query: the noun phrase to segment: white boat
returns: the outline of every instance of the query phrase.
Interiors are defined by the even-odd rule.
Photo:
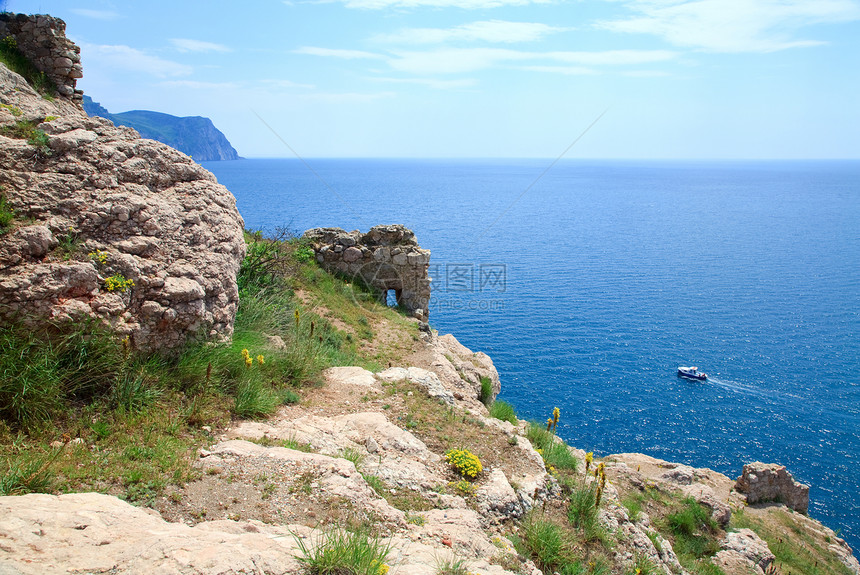
[[[693,366],[689,367],[684,367],[678,366],[678,376],[691,379],[700,380],[706,380],[708,376],[707,377],[707,373],[699,372],[697,367]]]

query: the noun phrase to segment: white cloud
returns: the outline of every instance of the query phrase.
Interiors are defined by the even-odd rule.
[[[647,63],[663,62],[675,59],[678,54],[672,51],[664,50],[611,50],[595,52],[573,51],[550,52],[545,54],[547,58],[558,61],[593,66],[614,66],[635,65]]]
[[[226,82],[221,83],[215,82],[207,82],[187,80],[162,81],[160,84],[166,86],[179,87],[204,90],[211,90],[234,89],[240,86],[236,83]]]
[[[382,92],[378,93],[317,93],[299,96],[300,99],[309,99],[315,102],[323,101],[327,102],[340,104],[345,103],[364,103],[371,102],[382,99],[392,98],[398,95],[393,92]]]
[[[798,31],[803,27],[814,24],[847,22],[860,19],[860,4],[855,0],[628,0],[625,5],[636,14],[628,18],[599,22],[596,27],[617,32],[654,34],[673,44],[713,52],[735,53],[746,52],[769,52],[791,48],[821,45],[821,41],[797,38]]]
[[[599,73],[596,69],[579,66],[525,66],[521,69],[538,72],[568,75],[593,75]]]
[[[181,52],[229,52],[233,50],[225,45],[215,43],[190,39],[178,38],[174,38],[169,41]]]
[[[70,9],[70,12],[89,18],[108,21],[117,19],[121,16],[117,12],[101,10],[83,9]]]
[[[263,83],[267,85],[279,88],[296,89],[315,89],[317,86],[310,84],[303,84],[294,82],[287,80],[263,80]]]
[[[560,63],[585,67],[600,66],[620,66],[669,61],[677,56],[676,52],[664,50],[622,50],[591,52],[558,51],[554,52],[535,52],[493,48],[466,48],[464,49],[443,49],[419,52],[400,52],[388,62],[391,67],[399,71],[418,75],[467,73],[530,61],[535,63],[529,65],[531,69],[537,69],[542,66],[547,72],[549,63]],[[551,71],[560,71],[557,67]]]
[[[347,8],[368,9],[405,8],[433,7],[438,8],[458,8],[472,10],[488,9],[509,6],[524,6],[532,4],[544,4],[549,3],[553,0],[341,0]]]
[[[163,59],[124,45],[106,45],[82,44],[81,48],[84,61],[89,68],[104,68],[126,72],[130,71],[143,73],[160,78],[166,78],[191,75],[193,69],[189,66]]]
[[[419,28],[405,29],[393,34],[376,37],[379,41],[394,43],[427,44],[463,41],[481,41],[497,43],[512,43],[536,41],[550,34],[568,30],[564,28],[556,27],[540,23],[514,22],[495,20],[475,22],[447,29],[439,28]]]
[[[306,46],[294,50],[293,53],[326,57],[331,57],[345,59],[381,59],[385,56],[369,52],[356,50],[340,49],[335,49]]]
[[[472,79],[442,80],[431,78],[374,78],[375,80],[383,82],[401,84],[409,84],[425,86],[430,88],[442,90],[468,88],[475,86],[478,80]]]

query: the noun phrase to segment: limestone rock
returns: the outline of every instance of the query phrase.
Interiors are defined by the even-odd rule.
[[[34,325],[46,321],[64,321],[88,315],[99,319],[120,334],[128,335],[133,345],[142,350],[171,349],[190,339],[229,339],[238,302],[236,274],[244,254],[243,222],[235,206],[235,198],[206,171],[186,156],[162,144],[140,138],[132,129],[118,128],[102,118],[88,118],[81,108],[63,96],[51,103],[40,96],[20,77],[0,64],[0,126],[12,126],[23,120],[39,123],[47,138],[47,147],[39,148],[21,139],[0,136],[0,185],[17,218],[10,232],[0,236],[0,320],[24,320]],[[112,276],[134,283],[120,290],[105,281]],[[43,15],[22,20],[20,26],[41,26]],[[10,21],[2,14],[0,26]]]
[[[729,532],[721,543],[721,549],[713,558],[714,564],[722,567],[729,573],[748,573],[750,570],[760,575],[764,575],[775,558],[768,547],[766,542],[761,539],[751,529],[741,529],[736,532]]]
[[[759,462],[744,465],[742,474],[736,481],[735,488],[738,492],[746,494],[747,502],[751,504],[766,502],[779,502],[801,513],[807,513],[809,502],[809,486],[795,481],[785,467],[777,464],[767,464]]]
[[[501,389],[501,385],[498,373],[489,356],[481,352],[473,352],[464,346],[451,334],[439,336],[432,335],[430,342],[434,356],[433,363],[433,369],[439,377],[450,390],[462,390],[467,392],[468,396],[476,400],[480,397],[481,389],[481,378],[488,378],[491,384],[492,400],[496,397]]]
[[[454,405],[455,399],[452,393],[447,390],[435,373],[427,370],[415,367],[404,368],[398,367],[392,367],[376,374],[376,377],[381,381],[386,382],[409,381],[418,385],[425,389],[430,397],[433,397],[449,405]]]
[[[154,512],[132,506],[114,497],[95,493],[55,495],[40,494],[0,497],[0,538],[3,542],[3,552],[0,556],[0,574],[41,575],[48,573],[208,573],[231,574],[263,572],[284,575],[298,575],[302,571],[295,557],[297,546],[288,528],[277,527],[256,522],[212,521],[192,527],[179,523],[167,523]]]

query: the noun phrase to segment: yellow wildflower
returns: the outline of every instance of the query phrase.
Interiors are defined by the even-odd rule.
[[[253,360],[250,356],[245,359],[245,363],[246,367],[250,369],[253,365]]]
[[[264,357],[261,353],[260,355],[257,355],[256,359],[259,365],[263,365],[265,363],[264,361]]]
[[[247,349],[242,349],[242,351],[241,351],[243,359],[247,360],[250,356],[249,350]]]

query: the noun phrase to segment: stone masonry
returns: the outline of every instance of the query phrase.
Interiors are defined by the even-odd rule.
[[[802,484],[796,481],[783,465],[757,462],[744,465],[742,474],[736,481],[735,490],[746,495],[748,504],[768,502],[779,502],[801,513],[807,513],[809,502],[809,485]]]
[[[305,232],[304,237],[309,240],[316,254],[317,261],[328,271],[353,278],[358,277],[368,286],[379,291],[382,298],[388,290],[394,290],[398,304],[420,319],[426,321],[428,316],[428,306],[430,298],[430,279],[428,273],[430,251],[420,248],[412,231],[401,225],[380,225],[372,228],[368,233],[364,234],[357,230],[349,232],[339,228],[316,228]]]
[[[10,37],[14,38],[18,48],[38,69],[46,74],[56,85],[60,95],[81,100],[82,92],[76,90],[76,81],[83,76],[80,58],[80,48],[65,37],[66,24],[63,20],[47,15],[33,15],[0,13],[0,40]]]

